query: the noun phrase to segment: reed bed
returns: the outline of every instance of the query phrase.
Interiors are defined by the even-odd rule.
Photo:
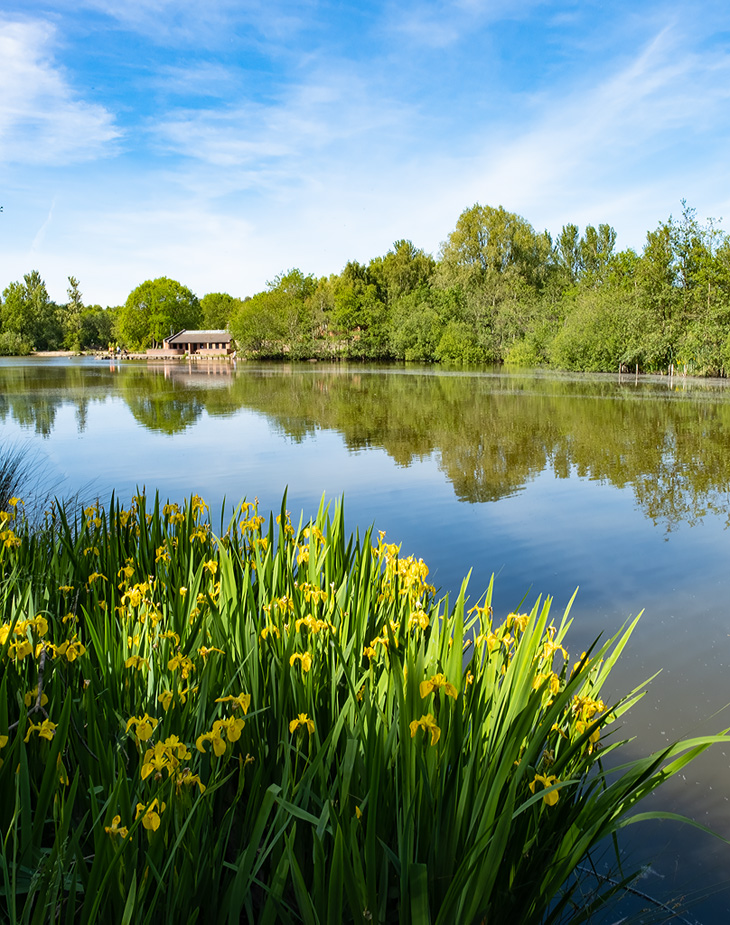
[[[8,512],[10,499],[18,495],[31,481],[37,478],[39,467],[37,459],[29,449],[22,445],[7,443],[0,443],[0,510]]]
[[[183,507],[138,495],[126,510],[116,500],[75,513],[56,505],[41,528],[27,526],[19,499],[11,498],[0,520],[0,921],[15,923],[389,923],[586,922],[624,883],[606,881],[586,899],[573,874],[626,824],[659,815],[636,811],[641,800],[721,736],[685,741],[642,759],[620,763],[620,717],[642,694],[640,688],[613,703],[602,700],[612,667],[629,639],[637,617],[616,636],[574,659],[565,650],[570,608],[553,622],[549,598],[527,613],[493,614],[490,586],[474,607],[466,604],[466,580],[456,601],[435,596],[424,562],[402,555],[382,534],[346,535],[341,503],[295,526],[286,510],[264,517],[251,502],[214,524],[204,500],[194,495]]]

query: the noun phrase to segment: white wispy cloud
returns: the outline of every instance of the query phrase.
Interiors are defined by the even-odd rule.
[[[686,46],[685,37],[675,26],[662,29],[632,58],[596,84],[556,98],[545,92],[534,98],[533,119],[528,127],[503,125],[496,139],[493,131],[484,143],[482,162],[466,183],[474,188],[476,177],[482,201],[500,201],[531,218],[573,210],[574,220],[601,221],[605,217],[585,214],[602,203],[619,223],[623,212],[633,215],[633,222],[642,221],[641,203],[664,203],[655,220],[666,217],[667,190],[673,189],[673,203],[701,186],[693,172],[703,132],[728,123],[727,112],[730,96],[730,56],[729,52],[700,53]],[[713,140],[716,157],[722,151]]]
[[[396,36],[413,44],[436,49],[445,49],[467,36],[473,35],[475,30],[503,20],[516,20],[528,15],[534,8],[545,4],[547,0],[418,0],[409,3],[393,2],[387,6],[385,12],[386,28]]]
[[[284,182],[306,185],[321,171],[327,172],[329,160],[355,156],[355,163],[386,145],[395,151],[412,128],[414,113],[410,107],[374,93],[371,82],[344,71],[309,77],[306,82],[286,88],[275,102],[266,104],[243,100],[238,104],[225,107],[175,111],[157,121],[153,130],[161,145],[169,151],[227,171],[222,181],[229,190],[240,184],[240,188]]]
[[[42,21],[22,21],[0,20],[0,162],[8,163],[41,164],[61,164],[89,160],[109,151],[113,142],[120,134],[114,123],[114,116],[103,106],[82,100],[70,83],[64,71],[52,58],[56,35],[53,25]]]
[[[209,97],[223,99],[227,99],[241,87],[242,77],[238,70],[217,62],[203,60],[198,62],[187,63],[183,66],[163,66],[147,80],[150,86],[172,96],[191,98]]]
[[[47,217],[36,233],[33,240],[30,251],[31,255],[42,247],[46,234],[52,223],[56,202],[55,197],[51,204]]]
[[[264,39],[270,41],[282,40],[297,34],[306,26],[317,5],[317,0],[250,0],[187,0],[79,0],[48,0],[57,9],[77,11],[84,8],[105,15],[124,29],[136,32],[159,44],[191,44],[198,48],[211,48],[230,41],[233,35],[255,42]],[[251,35],[245,36],[246,29],[251,30]]]

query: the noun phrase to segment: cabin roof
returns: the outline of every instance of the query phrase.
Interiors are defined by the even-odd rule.
[[[169,345],[179,344],[200,343],[228,343],[232,340],[229,332],[225,330],[183,330],[165,339],[165,343]]]

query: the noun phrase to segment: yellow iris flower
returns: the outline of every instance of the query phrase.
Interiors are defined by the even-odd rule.
[[[456,700],[458,695],[455,687],[450,683],[446,679],[442,673],[438,673],[429,679],[422,681],[419,688],[422,699],[426,697],[431,693],[443,688],[445,694]]]
[[[478,648],[486,643],[488,652],[490,654],[498,648],[500,644],[500,641],[496,634],[492,632],[479,634],[474,641],[475,648]]]
[[[155,831],[159,828],[161,821],[160,814],[165,811],[166,805],[163,801],[160,805],[156,797],[149,806],[145,809],[145,803],[138,803],[136,809],[136,814],[135,819],[139,819],[142,815],[142,825],[148,830]]]
[[[231,717],[225,720],[215,720],[212,731],[199,736],[196,741],[196,749],[202,753],[205,753],[205,742],[211,742],[214,752],[217,757],[221,757],[225,752],[226,748],[226,743],[224,737],[224,732],[227,736],[229,742],[234,742],[239,740],[243,729],[245,725],[245,720],[238,718]]]
[[[537,774],[529,786],[530,790],[534,795],[537,782],[541,782],[545,790],[555,785],[560,783],[559,779],[554,775],[546,775]],[[544,804],[551,806],[555,805],[559,799],[559,790],[554,790],[542,796]]]
[[[214,753],[217,757],[221,757],[225,752],[226,747],[225,740],[223,736],[223,721],[218,720],[214,722],[213,728],[211,732],[200,735],[196,741],[196,747],[198,751],[205,753],[204,743],[208,741],[212,744]]]
[[[237,696],[230,695],[216,699],[216,703],[230,702],[234,705],[238,705],[242,710],[244,714],[247,714],[251,700],[251,694],[242,693]]]
[[[175,783],[176,785],[176,790],[178,793],[183,785],[191,786],[195,784],[199,786],[201,795],[205,790],[206,788],[200,779],[199,775],[193,775],[189,768],[185,768],[178,776]]]
[[[141,779],[145,779],[154,772],[161,774],[162,770],[167,769],[168,776],[172,776],[173,768],[170,762],[168,753],[163,744],[158,741],[152,749],[148,749],[145,755],[143,764],[141,770]]]
[[[33,732],[38,732],[39,737],[41,737],[51,741],[55,734],[56,724],[46,718],[42,723],[36,724],[30,722],[24,741],[27,743],[30,737]]]
[[[125,668],[132,668],[141,671],[144,667],[145,671],[149,669],[149,663],[146,659],[138,655],[131,655],[125,662]]]
[[[223,721],[226,727],[227,735],[229,741],[234,742],[239,740],[243,729],[245,725],[245,722],[242,718],[231,717],[228,719]]]
[[[523,633],[529,621],[529,614],[520,614],[510,613],[507,617],[505,624],[507,628],[511,628],[514,625]]]
[[[162,705],[166,713],[173,701],[173,692],[169,690],[163,690],[158,696],[158,700]]]
[[[19,642],[11,642],[8,648],[8,657],[12,660],[22,661],[26,656],[32,655],[33,650],[30,642],[26,639]]]
[[[291,735],[299,728],[306,728],[310,736],[314,732],[315,726],[314,721],[308,717],[308,714],[304,713],[300,713],[296,719],[292,720],[289,724],[289,730]]]
[[[36,703],[38,695],[38,688],[36,685],[36,688],[28,692],[24,696],[24,700],[25,706],[29,708]],[[43,707],[48,703],[48,698],[44,691],[41,696],[41,701],[40,706]]]
[[[127,724],[126,729],[127,733],[134,724],[135,728],[135,733],[138,741],[145,741],[151,738],[155,728],[158,724],[158,719],[150,717],[146,712],[143,717],[131,717]]]
[[[121,822],[121,815],[115,815],[110,826],[105,826],[105,832],[113,837],[117,835],[123,838],[127,837],[128,831],[127,827],[122,827],[118,824]]]
[[[410,723],[410,730],[412,739],[415,735],[420,727],[426,732],[430,732],[431,736],[430,744],[435,745],[438,741],[441,734],[441,730],[436,723],[434,716],[430,713],[422,716],[419,720],[415,720]]]
[[[170,671],[181,670],[182,678],[187,679],[191,672],[195,670],[195,667],[192,661],[188,656],[179,653],[168,660],[168,668]]]
[[[300,662],[302,673],[306,673],[311,669],[312,663],[312,658],[310,652],[306,652],[303,654],[295,653],[290,656],[290,666],[294,666],[297,660]]]
[[[424,631],[429,625],[430,620],[427,614],[420,608],[411,614],[408,625],[410,628],[418,627]]]

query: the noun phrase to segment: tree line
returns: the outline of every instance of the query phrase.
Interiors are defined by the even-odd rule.
[[[548,231],[536,232],[526,219],[501,207],[476,205],[464,210],[435,258],[408,240],[397,240],[387,254],[364,263],[349,261],[340,273],[318,278],[295,268],[279,274],[263,291],[244,298],[212,292],[199,299],[188,287],[167,278],[146,281],[132,291],[122,307],[84,306],[77,279],[69,276],[68,303],[53,304],[37,271],[6,287],[0,303],[0,353],[21,353],[33,350],[106,348],[111,342],[133,351],[161,344],[164,337],[181,329],[230,329],[240,355],[264,358],[380,360],[467,365],[498,363],[589,371],[632,370],[726,376],[730,366],[730,237],[713,221],[702,223],[684,201],[680,216],[662,222],[648,234],[642,251],[616,249],[616,231],[607,224],[589,225],[582,231],[574,224],[566,224],[554,239]]]

